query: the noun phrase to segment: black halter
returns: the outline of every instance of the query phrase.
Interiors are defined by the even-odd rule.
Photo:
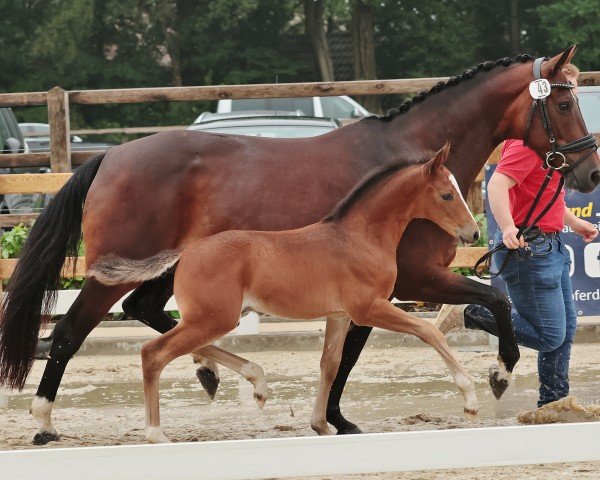
[[[524,139],[524,145],[527,145],[530,127],[536,107],[539,105],[542,124],[548,136],[551,148],[546,154],[545,160],[543,164],[543,168],[553,168],[561,173],[563,176],[570,172],[591,155],[597,148],[594,135],[589,133],[585,136],[561,146],[557,146],[551,123],[546,100],[550,93],[552,88],[574,89],[574,85],[567,83],[550,83],[546,80],[539,85],[541,89],[547,89],[546,95],[541,98],[534,98],[528,117]],[[535,60],[533,66],[533,73],[534,81],[542,80],[541,69],[542,64],[545,59],[543,56]],[[564,154],[581,151],[589,148],[592,150],[571,164],[567,163]]]

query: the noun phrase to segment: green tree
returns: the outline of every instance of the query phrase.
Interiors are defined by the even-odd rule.
[[[547,55],[557,53],[569,45],[577,43],[581,45],[573,61],[583,70],[600,70],[600,8],[597,0],[572,0],[566,1],[562,0],[550,2],[532,7],[532,11],[537,15],[539,20],[538,27],[534,32],[536,37],[532,39],[536,45],[544,48],[542,53]]]

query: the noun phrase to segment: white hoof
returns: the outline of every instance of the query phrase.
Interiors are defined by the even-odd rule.
[[[160,427],[148,427],[146,433],[146,437],[148,442],[152,444],[168,443],[172,443],[164,434]]]

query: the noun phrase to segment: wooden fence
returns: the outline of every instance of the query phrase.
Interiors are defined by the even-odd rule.
[[[55,193],[68,179],[73,165],[79,165],[99,151],[70,152],[70,139],[71,135],[69,109],[70,105],[99,105],[119,103],[135,103],[173,101],[189,101],[248,98],[271,98],[321,96],[397,94],[411,94],[431,88],[436,82],[447,81],[447,77],[429,78],[336,82],[293,83],[283,84],[241,85],[95,90],[65,91],[58,86],[47,92],[10,93],[0,94],[0,107],[22,107],[47,105],[50,130],[50,153],[0,154],[0,167],[50,167],[53,173],[41,174],[0,175],[0,194],[41,193]],[[485,248],[465,248],[459,250],[453,266],[471,266],[483,252]],[[36,214],[0,215],[0,227],[12,226],[21,223],[30,223],[36,218]],[[475,211],[482,211],[481,188],[482,175],[480,173],[467,201]],[[580,85],[600,85],[600,72],[583,72],[580,77]],[[0,279],[9,277],[14,268],[14,260],[0,260]],[[150,133],[157,129],[150,127],[124,129],[136,133]],[[77,274],[82,275],[84,262],[80,260]],[[499,155],[497,151],[490,157],[492,162]]]

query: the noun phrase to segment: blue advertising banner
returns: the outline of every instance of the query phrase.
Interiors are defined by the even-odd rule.
[[[578,316],[587,316],[600,315],[600,236],[596,238],[594,242],[587,244],[566,226],[561,236],[564,240],[572,261],[570,273],[573,289],[573,297]],[[600,230],[600,188],[589,194],[583,194],[579,192],[568,190],[565,197],[567,205],[575,215],[592,223]],[[488,231],[488,235],[491,239],[498,226],[491,212],[486,194],[485,199],[485,206]],[[495,169],[495,165],[486,165],[486,185]],[[498,277],[491,282],[496,287],[505,290],[505,283]],[[491,243],[487,247],[492,248]]]

